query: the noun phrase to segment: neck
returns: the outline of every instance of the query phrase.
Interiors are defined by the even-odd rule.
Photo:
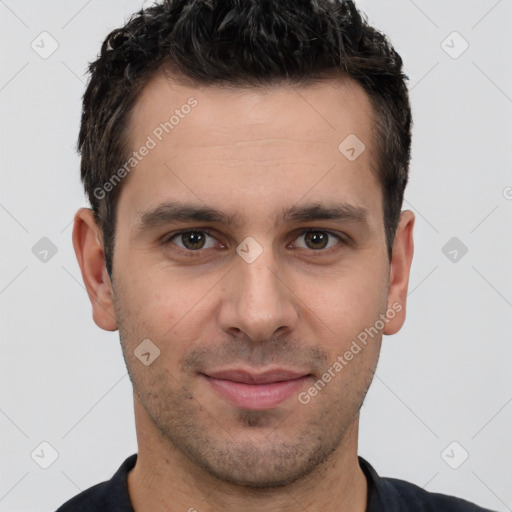
[[[149,417],[142,413],[140,404],[135,400],[138,452],[136,467],[128,474],[128,490],[135,512],[148,512],[156,510],[164,512],[184,511],[193,512],[212,512],[220,510],[227,512],[243,510],[247,512],[285,512],[304,509],[310,512],[332,512],[336,511],[365,512],[367,505],[367,480],[357,460],[358,415],[335,451],[315,471],[288,485],[274,488],[254,488],[238,485],[221,480],[203,470],[161,436]]]

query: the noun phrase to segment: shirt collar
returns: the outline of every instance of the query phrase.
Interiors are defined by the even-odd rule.
[[[400,498],[396,489],[385,479],[379,476],[371,464],[360,456],[358,456],[359,464],[367,479],[368,489],[366,512],[400,512]]]
[[[360,456],[358,456],[359,465],[364,473],[367,480],[368,491],[366,512],[397,512],[400,510],[399,499],[396,489],[384,479],[380,477],[370,463]],[[117,510],[124,512],[134,512],[129,496],[127,478],[128,474],[135,466],[137,458],[136,453],[126,459],[117,471],[113,476],[110,483],[117,492],[109,493],[109,496],[116,500],[112,505],[112,510]]]

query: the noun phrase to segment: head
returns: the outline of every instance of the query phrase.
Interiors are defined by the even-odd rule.
[[[382,334],[393,334],[402,326],[411,257],[413,214],[401,211],[409,167],[411,116],[401,59],[384,35],[367,24],[350,1],[188,1],[168,1],[139,12],[105,39],[98,59],[90,65],[91,78],[85,94],[79,141],[81,176],[93,211],[81,209],[75,218],[74,244],[97,324],[107,330],[119,329],[125,359],[134,388],[136,414],[154,430],[156,438],[192,464],[228,481],[255,486],[283,485],[310,473],[348,441],[377,364]],[[236,368],[252,373],[288,370],[301,376],[293,385],[293,395],[276,404],[234,404],[222,389],[225,379],[214,377]]]

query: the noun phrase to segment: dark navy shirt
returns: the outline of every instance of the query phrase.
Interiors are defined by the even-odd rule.
[[[414,484],[398,479],[380,477],[369,463],[359,456],[359,463],[367,479],[368,485],[368,503],[366,512],[486,512],[492,512],[460,498],[438,493],[431,493]],[[127,480],[128,473],[135,465],[138,454],[134,454],[126,459],[110,480],[96,485],[84,491],[62,505],[56,512],[134,512],[128,493]]]

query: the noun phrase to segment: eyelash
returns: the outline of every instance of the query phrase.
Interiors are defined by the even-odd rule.
[[[173,245],[178,252],[190,257],[196,257],[201,256],[206,249],[196,249],[198,250],[185,249],[174,244],[172,244],[172,240],[186,233],[197,233],[206,234],[215,239],[215,237],[209,229],[186,229],[172,233],[164,237],[163,242],[162,242],[164,246]],[[314,232],[326,233],[331,237],[335,237],[339,242],[334,246],[324,249],[308,249],[314,253],[326,254],[338,249],[340,244],[347,243],[342,236],[325,229],[313,228],[309,228],[302,231],[296,236],[294,240],[309,233]],[[300,247],[299,247],[299,249],[305,249]]]

